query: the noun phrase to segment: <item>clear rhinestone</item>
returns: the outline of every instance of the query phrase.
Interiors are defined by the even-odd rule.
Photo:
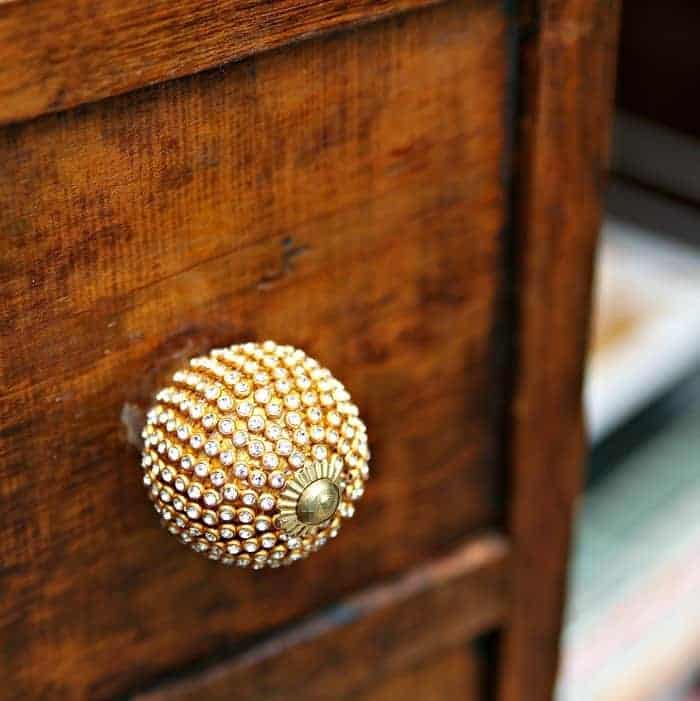
[[[223,379],[226,384],[230,386],[235,385],[239,381],[240,377],[240,373],[236,371],[230,371],[225,374]]]
[[[269,477],[269,482],[271,486],[275,488],[280,489],[284,486],[286,481],[283,474],[280,472],[273,472]]]
[[[252,440],[248,446],[248,450],[249,454],[253,457],[260,457],[264,452],[264,445],[261,441],[257,440]]]
[[[270,391],[266,388],[261,388],[256,390],[254,394],[254,398],[257,403],[261,405],[264,405],[268,403],[270,399]]]
[[[255,535],[255,531],[253,527],[246,525],[242,525],[244,526],[239,526],[238,531],[240,539],[246,539],[251,537]]]
[[[242,447],[247,443],[248,437],[247,432],[239,430],[234,433],[233,438],[233,442],[235,446]]]
[[[251,473],[249,480],[252,485],[258,487],[263,487],[267,480],[265,473],[258,470],[256,470]]]
[[[265,533],[261,538],[261,543],[263,547],[270,548],[274,546],[276,542],[276,538],[274,534],[270,533]]]
[[[223,395],[218,398],[217,405],[222,411],[227,411],[231,409],[233,405],[233,402],[230,396],[226,395]]]
[[[264,494],[259,498],[259,503],[262,510],[268,511],[274,508],[275,504],[275,498],[270,494]]]
[[[206,477],[209,472],[209,465],[204,462],[200,462],[195,465],[194,470],[195,474],[200,477]]]
[[[255,384],[260,385],[266,385],[270,380],[269,376],[266,372],[261,371],[254,373],[254,380]]]
[[[234,390],[235,394],[240,397],[243,397],[248,395],[250,391],[250,386],[248,382],[244,380],[241,380],[235,383]]]
[[[220,394],[220,388],[215,385],[209,385],[205,390],[205,397],[209,400],[215,400]]]
[[[284,403],[286,407],[291,410],[297,409],[300,404],[300,400],[298,394],[290,394],[284,397]]]
[[[211,475],[210,479],[212,483],[216,486],[222,486],[226,480],[226,476],[223,470],[215,470]]]
[[[212,490],[208,490],[210,491],[205,492],[203,496],[203,500],[206,505],[211,507],[217,505],[219,501],[219,497],[218,493]]]
[[[281,437],[282,433],[281,427],[277,424],[272,423],[268,423],[266,427],[265,435],[269,440],[273,441],[277,441]]]
[[[311,406],[315,405],[317,401],[317,395],[313,392],[310,391],[303,394],[302,400],[306,406]]]
[[[238,496],[238,491],[235,485],[231,484],[226,484],[223,489],[223,495],[226,500],[230,501],[234,501]]]
[[[202,425],[207,429],[212,429],[216,425],[217,417],[213,414],[210,413],[205,415],[202,420]]]
[[[321,410],[317,407],[310,407],[307,411],[307,417],[312,423],[316,423],[320,422],[322,418],[322,414]]]
[[[277,442],[276,447],[276,451],[281,455],[286,456],[291,454],[293,448],[292,443],[286,439],[282,439]]]
[[[249,417],[252,413],[253,409],[253,405],[248,401],[244,401],[239,403],[236,410],[239,416],[244,418]]]
[[[290,382],[285,379],[279,379],[275,384],[276,391],[280,394],[286,394],[290,391],[291,387]]]
[[[241,509],[238,514],[238,518],[241,523],[250,523],[253,521],[254,515],[252,511],[248,509]]]
[[[266,405],[265,409],[268,416],[273,417],[280,417],[282,410],[282,406],[279,402],[275,401],[271,401]]]
[[[276,454],[272,453],[265,453],[262,460],[263,465],[266,469],[271,470],[277,468],[279,464],[279,460]]]
[[[237,463],[234,468],[234,473],[237,478],[242,479],[246,479],[249,471],[247,465],[244,463]]]
[[[233,432],[234,428],[234,422],[229,418],[224,418],[219,421],[218,428],[221,434],[225,435],[229,435]]]
[[[259,415],[254,413],[248,420],[247,425],[249,430],[254,432],[258,432],[262,431],[265,425],[265,420]]]
[[[310,433],[311,439],[315,442],[320,442],[324,439],[325,435],[325,431],[321,426],[317,425],[313,425],[310,429]]]
[[[285,418],[287,425],[293,428],[300,426],[301,422],[301,415],[297,412],[289,412]]]

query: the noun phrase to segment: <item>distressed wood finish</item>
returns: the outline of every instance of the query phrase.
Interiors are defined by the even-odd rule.
[[[550,0],[523,17],[526,40],[522,47],[521,131],[522,153],[517,180],[518,327],[511,452],[510,524],[513,552],[512,586],[514,597],[512,616],[506,630],[500,679],[502,701],[530,701],[552,698],[557,669],[559,634],[566,581],[570,531],[575,503],[580,490],[585,451],[582,420],[581,387],[588,332],[589,300],[594,249],[600,222],[601,196],[608,154],[619,3],[614,0]]]
[[[471,655],[460,655],[443,666],[441,658],[445,651],[460,646],[478,633],[503,623],[507,614],[507,544],[501,536],[486,535],[474,541],[458,547],[453,553],[427,565],[423,565],[391,582],[375,586],[348,599],[286,632],[281,633],[241,654],[181,680],[166,683],[154,691],[135,695],[135,701],[196,701],[203,698],[213,701],[229,699],[280,701],[291,698],[320,699],[382,699],[412,683],[423,683],[432,678],[435,693],[446,689],[435,683],[434,673],[455,663],[462,672]],[[452,672],[444,683],[459,690],[462,698],[477,698],[472,692],[482,683],[476,675],[460,680]],[[446,697],[413,695],[409,698],[425,699]]]
[[[377,19],[383,16],[432,4],[435,0],[226,0],[216,2],[153,0],[103,0],[99,3],[89,0],[5,0],[0,7],[0,125],[71,107],[166,80],[184,76],[321,33]]]
[[[0,462],[0,587],[0,670],[4,685],[26,698],[110,698],[222,650],[236,650],[252,638],[438,553],[500,517],[499,409],[504,403],[500,348],[506,333],[498,300],[506,278],[502,241],[505,84],[507,53],[506,18],[498,2],[457,2],[250,59],[239,64],[3,129],[0,133],[0,173],[2,386]],[[135,450],[127,445],[119,418],[126,405],[142,406],[170,361],[216,344],[269,337],[301,346],[337,372],[360,405],[372,436],[374,475],[356,520],[324,551],[288,570],[257,574],[232,571],[191,554],[160,530],[142,489]]]
[[[386,679],[380,677],[359,695],[348,697],[348,701],[395,701],[399,699],[420,699],[420,701],[444,701],[448,699],[458,699],[462,701],[477,701],[488,697],[489,679],[487,660],[474,645],[466,644],[451,650],[442,650],[431,658],[425,659],[418,664]]]

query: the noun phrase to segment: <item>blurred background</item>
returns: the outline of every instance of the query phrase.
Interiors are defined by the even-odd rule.
[[[695,0],[629,0],[623,5],[611,181],[598,255],[593,338],[586,379],[585,398],[591,446],[586,493],[579,513],[564,636],[564,660],[558,688],[558,701],[700,701],[700,4]]]

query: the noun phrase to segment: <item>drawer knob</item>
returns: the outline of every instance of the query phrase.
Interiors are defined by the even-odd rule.
[[[193,358],[173,374],[171,384],[158,392],[143,429],[143,481],[165,528],[197,552],[224,564],[257,569],[287,565],[315,551],[337,535],[343,520],[354,515],[354,504],[362,495],[369,472],[366,428],[346,389],[330,372],[298,348],[267,341],[211,350],[208,355]]]

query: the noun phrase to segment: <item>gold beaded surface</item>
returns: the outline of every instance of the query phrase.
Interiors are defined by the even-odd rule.
[[[287,565],[317,550],[337,535],[343,519],[354,516],[354,502],[361,498],[369,473],[366,429],[346,389],[330,372],[300,350],[268,341],[212,350],[207,356],[193,358],[172,376],[172,385],[159,390],[143,431],[143,481],[165,527],[195,551],[224,564],[257,569]]]

